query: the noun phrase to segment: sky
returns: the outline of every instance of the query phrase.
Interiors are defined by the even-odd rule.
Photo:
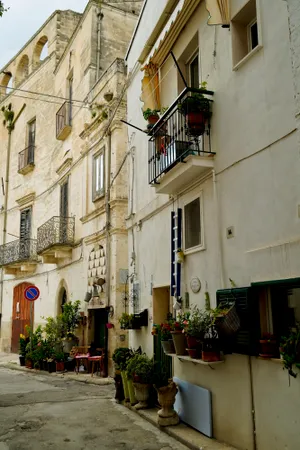
[[[58,9],[64,10],[71,9],[78,12],[82,12],[89,0],[3,0],[4,6],[10,8],[9,11],[5,12],[0,20],[0,69],[8,63],[30,38],[42,25],[53,12]]]

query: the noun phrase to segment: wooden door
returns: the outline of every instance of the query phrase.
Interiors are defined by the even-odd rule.
[[[12,330],[11,351],[14,353],[19,353],[19,338],[20,334],[25,334],[25,326],[30,324],[30,302],[25,299],[24,292],[27,287],[32,284],[25,282],[18,285],[14,288],[13,300],[12,323]],[[33,322],[34,320],[34,301],[33,304]]]

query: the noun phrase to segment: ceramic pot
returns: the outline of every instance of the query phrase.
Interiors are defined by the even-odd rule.
[[[25,366],[25,356],[19,355],[19,358],[20,366]]]
[[[149,121],[147,122],[151,125],[154,125],[159,119],[160,118],[156,115],[150,115],[147,120]]]
[[[183,334],[182,331],[173,331],[171,332],[176,354],[177,355],[185,355],[186,353],[186,345],[184,332]]]
[[[272,357],[276,356],[278,353],[278,349],[277,344],[275,340],[260,340],[260,354],[261,356]]]
[[[197,349],[193,349],[190,348],[186,349],[190,358],[197,359],[199,359],[199,353]]]
[[[128,382],[127,375],[125,371],[121,371],[121,374],[123,386],[125,401],[125,402],[129,402],[130,398],[129,395]]]
[[[169,385],[158,388],[155,388],[158,394],[158,400],[161,408],[158,412],[158,424],[162,426],[175,425],[179,423],[179,418],[177,413],[174,409],[173,406],[175,402],[175,398],[178,390],[176,385],[173,380],[169,380]]]
[[[220,352],[218,351],[202,351],[202,360],[205,362],[213,362],[220,361],[221,359]]]
[[[138,402],[135,406],[135,409],[139,410],[140,409],[145,409],[148,407],[149,393],[150,385],[148,384],[142,383],[138,383],[134,382],[133,384],[135,392],[135,396]]]
[[[168,340],[166,341],[161,341],[161,343],[163,350],[165,354],[170,354],[175,353],[175,350],[173,340]]]
[[[56,372],[63,372],[65,368],[64,362],[56,362]]]

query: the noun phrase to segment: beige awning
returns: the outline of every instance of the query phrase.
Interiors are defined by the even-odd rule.
[[[207,21],[208,25],[229,25],[230,23],[230,11],[229,0],[206,0],[206,8],[208,11],[210,15],[208,22]]]
[[[159,68],[157,65],[150,62],[150,63],[143,67],[142,69],[144,72],[144,77],[142,81],[142,93],[140,99],[144,104],[143,109],[144,111],[149,108],[152,110],[160,110],[160,101],[159,78]]]

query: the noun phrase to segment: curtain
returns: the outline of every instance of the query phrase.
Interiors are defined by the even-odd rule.
[[[206,8],[209,12],[210,16],[208,20],[208,25],[229,25],[230,23],[230,13],[229,0],[206,0]]]
[[[161,105],[160,104],[159,78],[158,66],[150,62],[140,70],[144,71],[144,77],[142,81],[142,89],[141,100],[144,104],[143,109],[144,111],[149,108],[153,110],[155,109],[160,110]]]

